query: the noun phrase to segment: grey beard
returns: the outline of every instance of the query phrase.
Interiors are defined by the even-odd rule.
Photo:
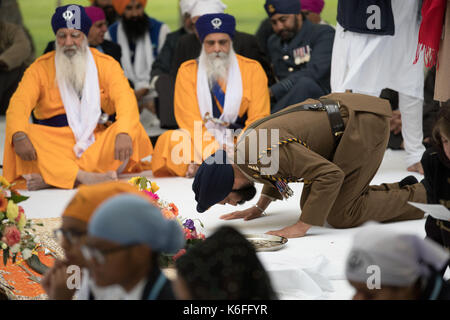
[[[204,51],[203,53],[201,53],[205,55],[206,69],[207,75],[210,87],[216,81],[222,81],[227,82],[228,73],[229,69],[231,52],[227,54],[222,52],[216,53],[206,54]]]
[[[66,48],[60,47],[56,42],[56,54],[55,58],[56,76],[57,81],[64,81],[73,88],[77,94],[81,99],[84,86],[85,76],[86,72],[87,62],[87,54],[88,46],[87,39],[84,39],[82,46],[78,49],[75,45],[70,48],[76,50],[75,52],[64,52]]]

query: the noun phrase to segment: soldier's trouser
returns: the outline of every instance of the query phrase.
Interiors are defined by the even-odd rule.
[[[346,175],[336,200],[327,218],[327,223],[336,228],[346,228],[358,226],[368,221],[387,222],[417,219],[423,218],[424,212],[406,203],[410,201],[423,203],[427,202],[426,192],[423,184],[419,183],[411,186],[399,187],[398,183],[392,184],[384,184],[380,186],[369,186],[382,161],[389,137],[389,127],[386,122],[386,126],[380,126],[380,132],[371,132],[372,136],[367,136],[363,144],[353,144],[351,152],[359,155],[358,161],[348,163],[345,158],[335,158],[333,162],[344,170]],[[366,121],[386,121],[365,114],[359,121],[363,128]],[[309,186],[305,185],[302,194],[301,207],[308,197]],[[378,135],[378,140],[374,137]],[[345,153],[341,153],[345,157]]]

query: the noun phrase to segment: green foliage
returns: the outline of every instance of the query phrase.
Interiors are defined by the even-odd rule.
[[[13,192],[11,192],[11,201],[12,199],[15,204],[19,203],[28,199],[29,197],[21,195],[17,193]]]
[[[9,253],[9,248],[4,250],[3,251],[3,263],[6,267],[7,263],[7,262],[10,256]]]

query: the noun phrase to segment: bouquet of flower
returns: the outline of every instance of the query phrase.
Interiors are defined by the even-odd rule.
[[[13,189],[13,184],[11,184],[2,176],[0,176],[0,246],[3,253],[3,262],[5,266],[9,258],[12,258],[12,262],[15,263],[18,256],[20,254],[24,261],[32,257],[33,250],[35,249],[39,240],[28,230],[32,228],[31,222],[27,220],[24,210],[18,203],[26,200],[30,197],[23,196],[17,191]]]
[[[128,182],[138,187],[140,191],[141,191],[151,198],[152,203],[159,208],[160,208],[163,215],[166,219],[173,219],[178,221],[183,230],[186,241],[185,248],[180,250],[176,255],[161,255],[161,265],[166,266],[171,265],[178,258],[182,255],[192,246],[199,242],[205,240],[205,235],[202,233],[197,231],[194,221],[195,220],[183,218],[179,215],[179,211],[175,204],[171,202],[169,203],[161,199],[156,193],[159,189],[156,183],[151,181],[144,177],[134,177],[128,181]],[[200,220],[196,219],[199,223],[203,229],[204,226]]]

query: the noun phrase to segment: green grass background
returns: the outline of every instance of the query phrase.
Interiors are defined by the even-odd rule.
[[[51,28],[50,21],[57,3],[57,0],[18,0],[21,10],[24,22],[31,33],[36,47],[36,52],[38,56],[42,53],[48,41],[53,40],[54,36]],[[235,16],[237,20],[237,27],[239,30],[254,34],[262,20],[267,17],[266,13],[263,7],[265,0],[222,0],[227,6],[226,12]],[[178,10],[178,0],[149,0],[146,9],[147,14],[155,18],[168,24],[171,30],[175,30],[180,26]],[[322,15],[323,19],[334,26],[336,22],[337,0],[325,0],[325,6]],[[74,3],[85,6],[90,6],[89,0],[62,0],[63,5]]]

